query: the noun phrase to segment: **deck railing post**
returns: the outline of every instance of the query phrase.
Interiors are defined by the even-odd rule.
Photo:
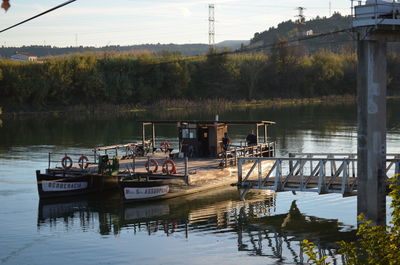
[[[347,184],[348,168],[348,162],[346,158],[343,162],[343,172],[342,183],[341,192],[343,196],[347,191]]]
[[[258,185],[260,189],[262,185],[262,161],[260,158],[258,161]]]
[[[325,172],[324,161],[322,160],[320,160],[319,165],[320,169],[319,171],[318,188],[318,193],[320,194],[325,192]]]
[[[334,160],[330,160],[330,166],[331,176],[334,176],[336,173],[336,164],[333,163],[335,163]],[[334,155],[330,154],[327,157],[328,161],[329,159],[333,159],[334,157]]]
[[[184,161],[184,168],[185,176],[188,176],[188,158],[189,157],[185,156]]]
[[[237,166],[237,147],[235,147],[234,150],[234,165]]]
[[[156,147],[155,141],[156,143],[155,129],[155,125],[156,124],[152,123],[152,139],[151,143],[152,147],[152,153],[154,153],[155,145]]]
[[[294,174],[293,169],[293,160],[291,159],[289,161],[289,174]],[[295,157],[295,154],[291,153],[289,153],[289,158],[293,158]]]
[[[312,154],[307,155],[308,158],[310,158],[310,176],[313,168],[313,162],[312,158],[313,158]]]
[[[132,169],[133,173],[135,173],[135,169],[136,167],[135,162],[136,164],[135,157],[136,159],[136,154],[133,154],[132,157]]]
[[[281,160],[277,160],[276,162],[277,164],[276,163],[276,168],[274,184],[274,189],[275,191],[279,191],[281,189],[280,185],[281,186],[279,182],[280,180],[281,164]]]
[[[242,163],[243,159],[239,158],[238,161],[237,169],[238,171],[238,183],[242,183],[243,177],[242,167]]]
[[[48,157],[48,169],[50,169],[51,163],[51,152],[49,152]]]

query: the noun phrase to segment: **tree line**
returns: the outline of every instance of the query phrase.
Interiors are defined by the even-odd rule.
[[[222,55],[211,53],[207,56],[183,57],[178,54],[165,52],[161,57],[150,54],[127,55],[88,55],[82,54],[60,58],[53,58],[41,63],[14,62],[7,60],[0,60],[0,105],[16,110],[21,105],[45,108],[55,106],[68,106],[82,104],[149,104],[164,100],[180,99],[189,100],[225,99],[234,101],[239,100],[286,98],[306,98],[333,95],[354,95],[356,91],[356,55],[351,53],[340,54],[327,51],[320,51],[308,56],[300,56],[294,47],[290,47],[286,41],[279,41],[274,47],[269,55],[259,53],[253,54],[226,54]],[[395,89],[400,83],[400,56],[391,54],[388,63],[388,74],[389,95],[395,94]]]

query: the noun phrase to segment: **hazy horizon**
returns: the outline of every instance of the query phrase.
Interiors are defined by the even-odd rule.
[[[175,0],[170,1],[164,0],[147,1],[143,0],[114,0],[110,6],[109,1],[101,0],[80,0],[1,34],[0,45],[8,47],[13,46],[18,47],[22,46],[39,45],[62,47],[78,46],[93,47],[138,45],[149,44],[208,44],[208,3],[215,3],[215,43],[227,40],[248,40],[252,38],[255,32],[260,32],[272,27],[283,21],[296,19],[297,12],[296,7],[301,6],[306,8],[304,12],[306,19],[329,16],[329,12],[339,12],[344,15],[350,14],[350,1],[346,0],[329,1],[305,0],[290,0],[273,4],[277,2],[256,0],[252,1],[226,0],[207,1],[203,0],[195,0],[191,1]],[[28,0],[21,3],[14,0],[10,0],[11,8],[5,13],[0,14],[0,29],[6,28],[66,1],[42,0],[34,1]],[[328,8],[331,1],[331,10]]]

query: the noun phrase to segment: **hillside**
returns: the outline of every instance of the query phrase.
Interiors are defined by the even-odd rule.
[[[259,33],[255,33],[250,42],[251,47],[275,43],[279,38],[289,40],[297,38],[299,36],[298,32],[303,32],[312,31],[314,35],[317,34],[335,31],[348,28],[350,27],[352,18],[349,16],[343,16],[337,12],[334,15],[328,18],[324,17],[319,17],[306,21],[302,26],[291,20],[280,23],[277,27],[272,27],[265,31]],[[348,33],[341,33],[330,36],[309,40],[302,42],[303,46],[307,52],[314,52],[321,49],[327,49],[336,52],[346,49],[352,50],[353,45],[351,41],[353,37]]]
[[[206,44],[143,44],[141,45],[121,46],[117,45],[113,46],[108,46],[96,48],[97,47],[63,47],[41,46],[4,47],[0,47],[0,57],[9,58],[17,52],[25,52],[39,57],[54,56],[77,53],[114,51],[116,52],[139,51],[148,51],[156,53],[161,53],[166,51],[171,52],[177,52],[184,56],[188,56],[205,55],[208,51],[210,47]],[[216,44],[217,48],[221,49],[226,48],[230,50],[235,50],[241,47],[241,43],[248,44],[249,41],[233,40],[228,40]]]

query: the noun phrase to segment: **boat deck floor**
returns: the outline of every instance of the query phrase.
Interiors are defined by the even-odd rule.
[[[220,165],[223,159],[209,158],[189,158],[188,165],[187,176],[185,176],[185,159],[173,159],[176,167],[176,174],[172,175],[167,175],[162,173],[162,166],[168,157],[166,154],[160,153],[156,153],[146,157],[137,157],[134,159],[120,159],[120,172],[119,176],[127,176],[126,181],[129,181],[129,176],[134,175],[133,173],[147,173],[145,166],[146,162],[150,159],[156,160],[158,164],[158,171],[152,174],[156,179],[166,177],[170,187],[170,193],[163,198],[170,198],[193,193],[202,191],[218,187],[230,185],[237,182],[237,166],[233,165],[228,167],[221,167]],[[50,171],[59,171],[69,175],[82,173],[82,169],[75,167],[65,172],[62,168],[50,169]],[[89,174],[93,173],[93,174],[97,173],[97,165],[90,165],[84,172]],[[263,164],[263,171],[267,171],[273,164],[272,162]],[[243,164],[243,169],[248,170],[252,165],[252,163]]]

